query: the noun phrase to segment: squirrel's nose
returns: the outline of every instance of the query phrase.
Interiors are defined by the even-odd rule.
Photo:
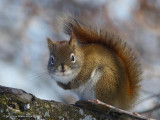
[[[65,72],[66,70],[63,63],[61,65],[61,72]]]

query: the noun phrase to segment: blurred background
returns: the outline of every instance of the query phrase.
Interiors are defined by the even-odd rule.
[[[67,40],[70,38],[64,34],[62,30],[62,24],[57,19],[57,17],[61,17],[69,13],[76,15],[88,24],[99,28],[106,29],[117,34],[129,44],[138,54],[142,67],[143,74],[142,75],[142,89],[139,98],[133,111],[136,111],[146,116],[154,118],[160,119],[160,1],[158,0],[92,0],[23,0],[0,0],[0,85],[11,87],[19,88],[33,94],[42,99],[55,100],[67,103],[71,103],[76,99],[69,91],[65,91],[58,87],[53,80],[51,80],[47,73],[47,64],[49,56],[49,52],[47,46],[46,37],[49,37],[54,40]]]

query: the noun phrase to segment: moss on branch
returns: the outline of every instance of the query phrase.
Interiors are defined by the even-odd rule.
[[[16,119],[23,120],[45,120],[93,120],[117,120],[126,118],[126,116],[119,113],[118,113],[111,111],[109,113],[97,111],[94,108],[94,110],[83,107],[79,107],[74,105],[64,104],[59,102],[46,100],[39,99],[34,96],[34,95],[27,93],[24,91],[19,89],[0,86],[0,120],[2,119],[4,120],[13,119],[18,120]]]

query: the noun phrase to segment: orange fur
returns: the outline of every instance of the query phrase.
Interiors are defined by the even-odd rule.
[[[140,86],[139,84],[140,80],[140,75],[141,71],[136,57],[132,50],[128,47],[124,41],[123,41],[117,36],[106,31],[107,32],[105,32],[101,30],[98,31],[96,28],[92,28],[89,26],[87,26],[85,25],[75,18],[71,18],[71,19],[65,21],[65,29],[64,27],[65,33],[71,35],[73,32],[76,37],[79,44],[88,44],[93,43],[105,45],[107,47],[113,50],[119,57],[122,60],[125,67],[125,68],[127,83],[123,83],[126,84],[127,88],[126,92],[128,97],[130,101],[135,99],[138,94],[138,93]]]

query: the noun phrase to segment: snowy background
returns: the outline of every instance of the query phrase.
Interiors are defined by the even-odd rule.
[[[139,100],[137,102],[137,106],[133,109],[149,117],[160,119],[160,95],[160,0],[119,0],[115,1],[111,0],[50,0],[0,0],[0,85],[11,87],[20,88],[43,99],[55,100],[70,103],[75,99],[69,92],[64,91],[56,85],[54,81],[51,80],[47,74],[48,51],[46,37],[49,37],[54,40],[59,40],[68,39],[68,37],[62,33],[62,25],[58,22],[57,18],[69,13],[77,15],[88,24],[94,26],[98,26],[98,28],[106,29],[117,34],[127,42],[137,53],[141,62],[143,74],[142,75],[142,88]]]

